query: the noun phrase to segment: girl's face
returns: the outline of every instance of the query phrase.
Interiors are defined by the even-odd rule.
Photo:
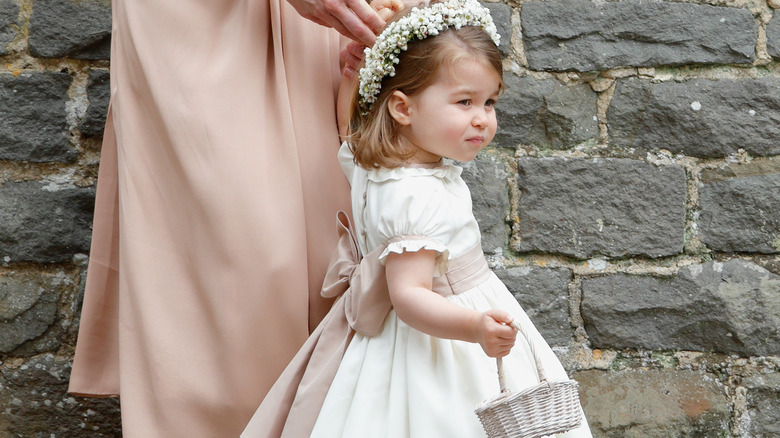
[[[497,124],[494,105],[498,97],[500,89],[500,76],[484,63],[473,59],[465,58],[449,66],[444,64],[440,66],[431,85],[413,96],[407,96],[399,91],[395,91],[388,104],[391,115],[401,124],[401,134],[408,140],[415,152],[410,161],[414,163],[428,163],[438,161],[442,156],[462,162],[473,160],[479,151],[489,144],[496,132]]]

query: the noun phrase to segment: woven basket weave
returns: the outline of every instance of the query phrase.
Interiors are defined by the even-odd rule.
[[[525,337],[535,361],[540,381],[538,385],[513,394],[506,388],[501,358],[497,359],[498,376],[501,393],[494,398],[482,402],[475,410],[489,438],[535,438],[564,432],[578,427],[581,423],[582,415],[580,407],[577,382],[573,380],[554,382],[548,382],[545,376],[543,367],[531,340],[519,325],[514,322],[511,324]]]

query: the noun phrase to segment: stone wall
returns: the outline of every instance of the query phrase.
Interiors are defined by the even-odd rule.
[[[649,1],[525,0],[489,4],[501,30],[507,89],[498,106],[500,131],[494,145],[464,167],[492,268],[503,279],[581,385],[582,402],[596,437],[780,437],[780,110],[780,16],[778,0]],[[110,8],[108,0],[0,0],[0,437],[120,437],[118,402],[111,399],[85,399],[65,394],[77,328],[87,257],[101,134],[107,105]]]

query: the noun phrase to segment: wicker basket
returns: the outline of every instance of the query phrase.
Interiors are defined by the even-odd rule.
[[[557,382],[548,382],[545,376],[544,370],[531,339],[523,330],[521,326],[513,322],[512,325],[525,337],[535,361],[540,380],[538,385],[513,394],[506,388],[501,357],[497,359],[498,376],[501,393],[497,396],[481,403],[475,410],[489,438],[535,438],[564,432],[579,427],[582,417],[578,392],[578,383],[573,380]]]

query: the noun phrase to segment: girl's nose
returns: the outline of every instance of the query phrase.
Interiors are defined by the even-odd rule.
[[[481,128],[487,125],[488,118],[485,110],[480,108],[476,109],[472,119],[472,125]]]

